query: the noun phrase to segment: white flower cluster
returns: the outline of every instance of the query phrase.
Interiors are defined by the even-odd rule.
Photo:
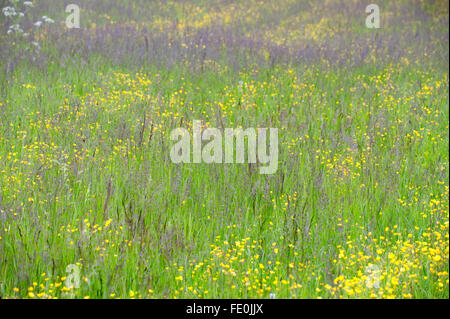
[[[14,33],[12,32],[23,34],[24,36],[28,36],[21,27],[19,23],[20,18],[25,16],[24,12],[19,11],[19,7],[20,3],[19,0],[9,0],[12,6],[7,6],[2,9],[3,15],[12,19],[15,23],[9,26],[7,33],[8,34]],[[40,27],[44,23],[50,24],[55,22],[54,20],[46,16],[42,16],[41,20],[36,21],[36,22],[32,24],[36,27]],[[33,1],[24,1],[22,5],[26,8],[30,8],[34,7]]]
[[[42,19],[44,21],[40,21],[40,20],[34,23],[35,26],[39,27],[43,24],[41,23],[54,23],[54,20],[46,16],[43,16]]]
[[[8,30],[7,33],[9,34],[13,32],[23,33],[24,32],[22,28],[21,28],[19,24],[12,24],[14,25],[10,25]]]
[[[2,9],[3,14],[7,17],[10,16],[16,16],[18,14],[15,9],[14,7],[7,6]]]
[[[6,33],[19,37],[17,39],[22,39],[22,41],[15,41],[15,46],[20,45],[22,50],[30,50],[33,52],[40,51],[40,47],[39,42],[33,41],[32,37],[29,37],[29,33],[25,32],[22,28],[23,23],[22,23],[25,16],[30,17],[29,14],[31,12],[31,8],[35,6],[33,1],[9,0],[8,6],[3,7],[1,11],[2,11],[3,15],[8,18],[8,22],[9,26]],[[37,21],[33,23],[33,27],[38,28],[45,24],[51,24],[55,22],[54,20],[49,17],[44,15]]]

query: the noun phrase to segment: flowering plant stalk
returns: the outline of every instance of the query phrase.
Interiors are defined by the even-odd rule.
[[[54,20],[44,15],[38,20],[33,22],[33,9],[36,7],[32,1],[8,0],[5,5],[2,6],[2,15],[6,17],[5,26],[6,33],[1,36],[6,36],[6,40],[12,45],[9,48],[9,59],[7,65],[7,73],[11,73],[15,60],[30,57],[34,62],[40,54],[41,48],[39,43],[37,40],[36,32],[46,24],[50,24],[54,23]]]

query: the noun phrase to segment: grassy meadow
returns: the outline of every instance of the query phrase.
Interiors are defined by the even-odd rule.
[[[79,0],[81,28],[68,29],[65,24],[67,1],[35,0],[20,24],[28,36],[6,32],[13,21],[2,14],[0,24],[0,298],[449,298],[449,16],[448,1],[379,1],[381,26],[378,30],[365,27],[367,2],[357,0],[345,1],[280,0],[210,1]],[[192,130],[192,120],[202,120],[205,127],[228,128],[273,127],[279,130],[278,170],[272,175],[259,174],[258,164],[172,164],[170,132],[179,126]],[[33,23],[45,14],[55,21],[36,27]]]

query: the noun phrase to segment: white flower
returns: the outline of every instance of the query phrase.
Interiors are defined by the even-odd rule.
[[[47,17],[43,20],[47,23],[54,23],[54,20],[50,18]]]
[[[17,14],[14,7],[11,7],[7,6],[9,7],[4,7],[2,10],[4,15],[7,16],[16,16]]]
[[[29,7],[33,7],[33,3],[30,1],[26,1],[22,4],[24,4],[24,6]]]
[[[46,16],[42,16],[42,20],[43,18],[44,22],[49,23],[54,23],[54,20]]]
[[[23,29],[21,28],[19,24],[14,24],[10,26],[9,27],[8,34],[14,31],[19,33],[23,33]]]
[[[39,27],[42,25],[42,21],[38,21],[34,23],[34,26]]]

